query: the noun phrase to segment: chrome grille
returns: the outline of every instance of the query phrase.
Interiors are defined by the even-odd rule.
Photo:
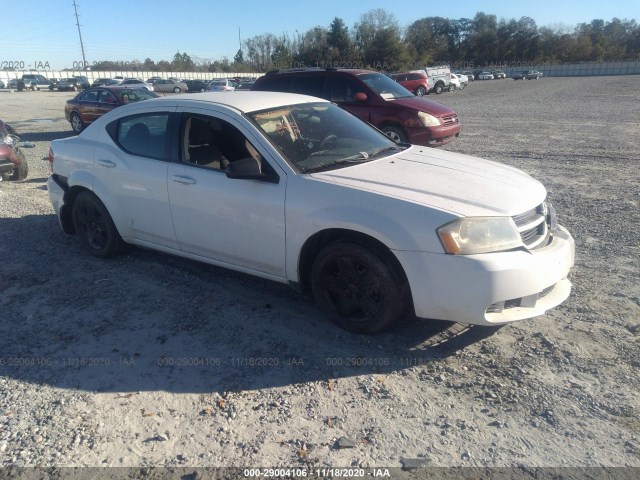
[[[542,247],[547,245],[550,235],[550,230],[551,218],[554,216],[553,211],[553,207],[545,203],[541,203],[536,208],[514,216],[512,218],[524,244],[529,249],[533,249]]]
[[[458,123],[458,116],[455,114],[453,115],[442,117],[442,121],[444,126],[452,125]]]

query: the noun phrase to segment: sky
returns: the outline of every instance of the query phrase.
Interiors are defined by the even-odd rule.
[[[278,1],[250,0],[221,1],[215,0],[50,0],[42,2],[25,2],[10,0],[0,0],[2,31],[0,39],[0,71],[15,64],[20,69],[36,68],[57,70],[81,65],[82,56],[73,3],[77,6],[86,60],[89,64],[99,61],[172,60],[176,52],[186,53],[193,59],[217,60],[227,56],[231,61],[239,48],[239,35],[242,40],[265,33],[294,36],[317,26],[328,27],[335,17],[341,17],[350,30],[368,10],[382,8],[395,15],[401,27],[406,27],[415,21],[428,16],[440,16],[453,19],[474,17],[478,11],[508,19],[518,19],[524,16],[532,17],[539,26],[566,26],[573,29],[577,24],[597,19],[610,20],[614,18],[640,20],[640,5],[639,0],[618,0],[614,2],[598,0],[503,0],[430,2],[409,0],[395,2],[368,0],[282,0]]]

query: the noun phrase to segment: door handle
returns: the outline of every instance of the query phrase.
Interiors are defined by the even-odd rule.
[[[116,163],[110,160],[103,159],[99,159],[98,161],[97,159],[97,164],[104,167],[111,168],[115,167],[116,165]]]
[[[195,184],[196,180],[190,177],[178,175],[173,175],[172,178],[173,181],[179,183],[186,185]]]

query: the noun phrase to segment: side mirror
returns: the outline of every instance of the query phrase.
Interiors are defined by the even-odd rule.
[[[279,177],[276,175],[271,175],[262,173],[261,165],[259,161],[252,157],[247,157],[228,164],[225,170],[227,177],[231,179],[247,179],[265,181],[271,183],[279,183]]]
[[[368,97],[367,96],[364,92],[357,92],[354,96],[354,100],[357,102],[363,102],[367,101]]]

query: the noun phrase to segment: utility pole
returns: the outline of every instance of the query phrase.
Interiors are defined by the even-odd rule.
[[[76,21],[77,26],[79,35],[81,49],[82,53],[83,63],[83,70],[85,70],[86,69],[88,65],[86,61],[84,49],[83,44],[80,27],[77,10],[77,5],[75,0],[74,0],[73,4],[75,13]]]

